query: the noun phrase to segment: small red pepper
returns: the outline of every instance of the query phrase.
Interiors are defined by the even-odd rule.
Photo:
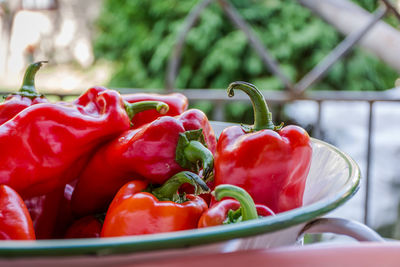
[[[243,189],[234,185],[224,184],[216,187],[212,193],[218,202],[216,203],[200,217],[198,227],[200,228],[235,223],[242,221],[245,221],[267,216],[274,215],[273,211],[268,208],[267,206],[259,204],[256,205],[250,195]],[[220,200],[225,197],[230,197],[235,199],[226,199]]]
[[[83,217],[73,222],[71,226],[68,228],[64,237],[65,238],[69,239],[78,238],[99,238],[100,236],[101,231],[102,227],[102,220],[100,216],[90,215]]]
[[[130,128],[130,121],[135,113],[155,107],[162,112],[167,111],[167,104],[159,102],[147,101],[132,104],[124,102],[119,92],[98,87],[90,89],[71,104],[65,103],[42,103],[31,106],[21,111],[12,119],[0,125],[0,184],[6,184],[12,187],[24,198],[47,194],[76,178],[86,163],[89,157],[100,144],[116,136],[122,132]]]
[[[0,185],[0,240],[35,240],[35,234],[31,218],[27,209],[21,197],[12,188],[5,185]]]
[[[35,85],[35,75],[45,61],[41,61],[29,65],[24,75],[23,83],[21,87],[18,92],[8,95],[3,103],[0,103],[0,125],[11,119],[21,111],[26,108],[32,105],[40,103],[45,103],[49,101],[41,95],[36,92]]]
[[[106,214],[101,234],[101,237],[108,237],[134,235],[150,234],[184,230],[196,228],[201,214],[207,210],[207,205],[201,197],[189,194],[180,195],[176,192],[183,183],[189,183],[195,186],[199,185],[204,189],[208,189],[204,182],[196,174],[184,171],[177,174],[170,178],[164,185],[149,192],[134,192],[141,187],[136,185],[137,181],[130,182],[123,186],[117,193]]]
[[[234,96],[234,89],[240,89],[250,96],[255,114],[254,127],[245,127],[233,126],[225,129],[220,136],[215,157],[215,185],[226,184],[233,184],[241,187],[249,193],[257,204],[264,204],[277,213],[300,207],[302,202],[305,185],[311,162],[312,149],[309,136],[305,130],[300,127],[292,125],[281,128],[283,126],[273,126],[271,116],[264,98],[260,91],[253,85],[243,82],[233,82],[228,88],[228,96]]]
[[[156,119],[161,116],[175,116],[180,114],[187,110],[188,104],[188,99],[182,94],[178,93],[174,93],[163,95],[164,94],[146,93],[137,93],[133,94],[128,94],[122,95],[124,100],[130,103],[134,103],[142,101],[160,101],[165,103],[169,106],[169,110],[165,114],[161,114],[154,110],[150,110],[144,111],[140,113],[133,117],[132,122],[134,128],[137,128]]]
[[[121,186],[134,179],[147,180],[156,184],[162,184],[173,175],[184,170],[198,171],[198,165],[202,165],[206,178],[213,169],[213,157],[212,153],[215,149],[216,141],[214,134],[205,114],[199,110],[191,109],[176,117],[164,116],[138,129],[133,129],[125,132],[107,144],[100,148],[92,158],[80,176],[72,198],[72,210],[80,216],[103,212],[111,201]]]

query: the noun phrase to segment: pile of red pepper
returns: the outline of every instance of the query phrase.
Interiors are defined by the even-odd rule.
[[[271,215],[301,206],[306,179],[309,170],[312,150],[308,134],[298,126],[275,126],[263,96],[253,85],[243,82],[234,82],[228,86],[228,95],[233,96],[235,89],[243,90],[252,100],[255,115],[254,126],[235,126],[226,128],[217,141],[207,117],[201,110],[189,109],[186,97],[178,93],[168,95],[144,94],[121,95],[116,91],[100,87],[92,87],[72,102],[50,102],[35,90],[35,75],[44,62],[37,62],[28,67],[20,90],[6,98],[0,105],[0,239],[39,239],[103,237],[159,233],[241,222]]]

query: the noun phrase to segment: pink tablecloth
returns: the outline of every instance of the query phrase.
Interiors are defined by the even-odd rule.
[[[400,267],[400,242],[388,242],[384,243],[364,242],[362,243],[352,243],[340,244],[336,243],[328,244],[321,243],[316,245],[309,245],[301,247],[286,247],[262,250],[244,251],[222,254],[216,254],[193,256],[188,257],[184,256],[179,258],[143,263],[135,266],[148,266],[171,267],[181,266],[196,267],[210,267],[214,266],[223,267],[243,266],[245,267],[258,266],[262,267],[267,266],[285,267],[290,266],[302,267],[305,266],[313,266],[336,267],[340,266],[357,267]]]

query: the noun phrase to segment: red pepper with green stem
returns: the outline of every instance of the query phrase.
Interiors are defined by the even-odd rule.
[[[212,193],[212,194],[218,202],[217,202],[203,214],[199,220],[198,227],[200,228],[235,223],[259,218],[269,216],[275,214],[267,206],[259,204],[255,204],[250,195],[243,189],[237,186],[227,184],[223,184],[216,187]],[[234,198],[232,199],[222,199],[226,197]]]
[[[124,100],[130,103],[134,103],[142,101],[160,101],[165,103],[169,106],[169,110],[165,114],[161,114],[154,110],[150,110],[144,111],[140,113],[133,117],[132,122],[134,128],[137,128],[156,119],[161,116],[175,116],[180,114],[187,110],[188,104],[188,99],[183,94],[177,93],[166,94],[144,93],[136,93],[132,94],[126,94],[122,95]]]
[[[235,89],[243,90],[251,98],[255,115],[254,126],[250,127],[231,126],[225,129],[220,135],[215,156],[215,185],[226,184],[233,184],[241,187],[249,193],[257,204],[264,204],[277,213],[300,207],[302,202],[305,185],[311,162],[312,149],[309,136],[305,130],[298,126],[290,125],[285,127],[275,126],[262,93],[253,85],[243,82],[234,82],[228,86],[228,95],[233,97]]]
[[[58,188],[63,187],[69,182],[75,179],[85,165],[90,156],[99,145],[130,128],[130,120],[135,113],[151,108],[157,108],[160,112],[164,112],[168,109],[166,103],[156,102],[140,102],[132,104],[124,102],[119,92],[98,87],[94,87],[87,91],[71,104],[44,103],[33,105],[21,111],[12,119],[0,125],[0,145],[1,149],[0,158],[0,184],[5,184],[10,186],[14,189],[24,198],[47,194]]]
[[[4,185],[0,185],[0,240],[35,240],[35,234],[31,218],[27,209],[21,197],[11,187]]]
[[[147,180],[155,184],[162,184],[173,175],[184,170],[189,170],[197,172],[201,166],[206,178],[213,169],[213,150],[215,152],[216,140],[212,129],[205,114],[199,110],[191,109],[176,117],[163,116],[139,129],[132,129],[125,132],[100,148],[92,158],[80,176],[72,197],[72,208],[75,213],[80,216],[103,212],[111,201],[121,186],[133,179]]]
[[[9,120],[19,113],[19,112],[28,107],[35,104],[49,102],[43,95],[38,94],[35,88],[35,76],[37,72],[45,61],[41,61],[29,65],[25,73],[22,85],[18,92],[9,95],[5,98],[5,102],[0,103],[0,125]]]
[[[145,192],[134,191],[143,186],[144,181],[133,181],[126,184],[119,190],[109,208],[106,215],[101,233],[101,237],[108,237],[132,235],[152,234],[191,229],[196,228],[200,217],[208,208],[204,200],[200,197],[190,194],[179,195],[178,190],[181,185],[185,183],[189,183],[196,187],[200,186],[204,191],[209,189],[197,174],[184,171],[176,174],[165,182],[161,187],[153,189],[151,187]]]

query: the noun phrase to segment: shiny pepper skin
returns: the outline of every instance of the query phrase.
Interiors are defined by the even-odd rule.
[[[273,211],[266,206],[259,204],[255,204],[252,198],[248,192],[242,188],[231,184],[223,184],[217,186],[211,194],[219,201],[210,207],[200,218],[198,224],[199,228],[228,224],[237,223],[244,221],[253,220],[266,216],[275,215]],[[229,196],[229,200],[225,198]]]
[[[228,213],[230,210],[235,211],[240,208],[240,204],[237,200],[231,199],[224,199],[223,201],[217,202],[204,213],[199,220],[198,227],[200,228],[214,226],[223,225],[228,217]],[[255,205],[257,212],[258,216],[263,217],[269,216],[274,214],[269,208],[264,205],[258,204]]]
[[[164,116],[138,129],[133,129],[125,132],[99,149],[90,161],[80,176],[79,180],[72,197],[72,207],[74,212],[80,216],[87,215],[104,211],[115,195],[120,187],[129,181],[136,179],[146,180],[156,184],[163,184],[168,178],[185,169],[176,162],[176,151],[179,138],[185,131],[202,129],[207,147],[211,152],[215,151],[216,141],[214,133],[205,114],[199,110],[191,109],[175,117]]]
[[[100,237],[108,237],[151,234],[169,232],[196,228],[200,217],[208,208],[204,200],[200,197],[193,195],[186,195],[187,201],[180,203],[176,203],[172,201],[159,201],[155,196],[150,193],[144,192],[136,192],[144,186],[145,182],[141,181],[132,181],[123,186],[116,195],[107,212]]]
[[[35,240],[35,234],[31,218],[27,209],[21,197],[11,188],[5,185],[0,185],[0,240]]]
[[[312,149],[310,138],[306,131],[299,126],[291,125],[285,127],[272,125],[272,116],[260,91],[253,85],[243,82],[234,82],[228,88],[228,95],[233,96],[234,89],[242,90],[251,97],[255,116],[254,126],[248,127],[233,126],[225,129],[220,135],[215,158],[215,185],[226,184],[232,184],[243,188],[251,195],[255,203],[266,205],[276,213],[282,212],[302,206],[302,201],[307,177],[311,163]]]
[[[289,126],[285,127],[278,132],[270,130],[264,130],[253,133],[246,134],[240,126],[233,126],[224,130],[219,139],[215,160],[215,185],[230,183],[239,186],[248,191],[257,204],[264,204],[271,208],[274,212],[278,213],[302,206],[302,202],[306,179],[310,166],[312,151],[310,140],[308,135],[302,128],[295,126]]]
[[[32,99],[19,95],[11,95],[6,98],[4,102],[0,104],[0,125],[11,119],[21,111],[30,106],[41,103],[46,103],[48,102],[46,98],[37,97],[32,100]]]
[[[132,94],[126,94],[122,95],[124,100],[130,103],[134,103],[142,101],[161,101],[167,104],[169,108],[168,112],[162,115],[163,116],[175,116],[180,114],[187,110],[188,106],[188,99],[183,94],[177,93],[166,94],[144,93],[136,93]],[[147,123],[151,122],[161,116],[158,112],[154,110],[148,110],[139,113],[133,117],[132,122],[134,128],[138,128],[142,126]]]
[[[42,103],[31,106],[23,110],[10,120],[0,126],[0,145],[1,149],[0,158],[0,183],[9,185],[13,188],[24,198],[47,194],[73,180],[81,170],[90,155],[99,144],[130,128],[130,119],[127,114],[123,101],[118,92],[97,87],[90,89],[71,104]]]
[[[187,195],[188,201],[181,204],[165,201],[160,202],[152,195],[145,192],[136,194],[109,211],[109,215],[106,215],[111,219],[106,219],[102,230],[101,237],[106,237],[149,234],[160,233],[184,230],[193,229],[197,227],[198,221],[202,213],[207,209],[207,205],[202,198],[192,195]]]

